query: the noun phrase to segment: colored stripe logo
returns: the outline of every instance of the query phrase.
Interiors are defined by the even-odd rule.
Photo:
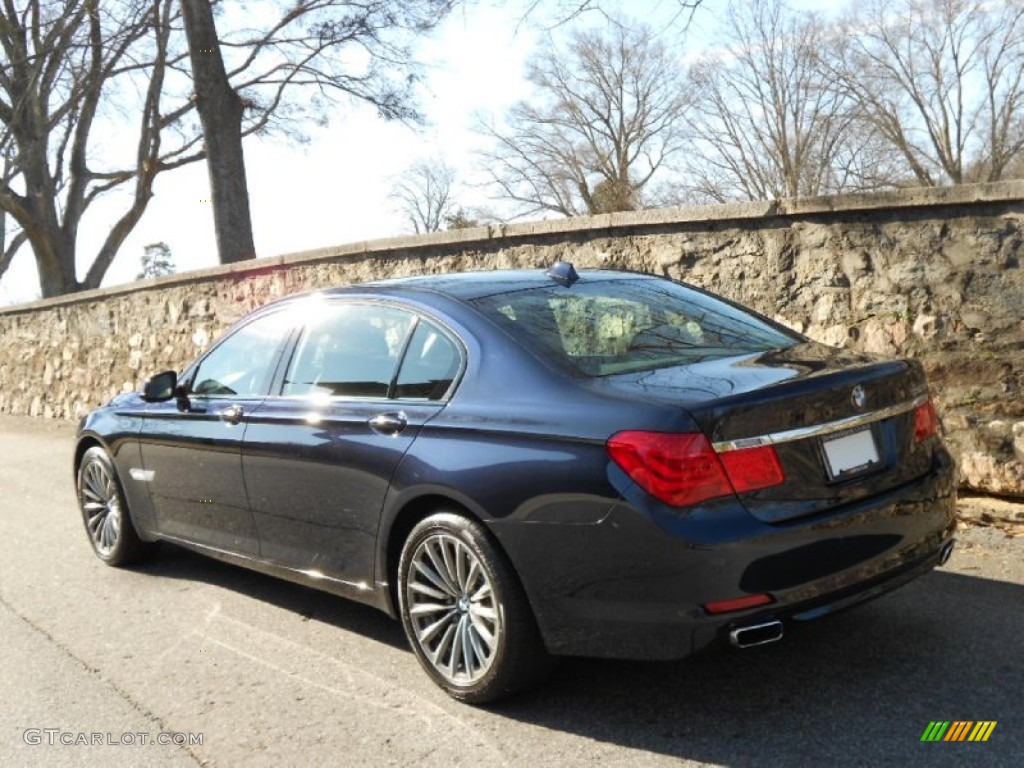
[[[923,742],[954,741],[958,742],[969,741],[983,742],[988,741],[998,721],[931,721],[928,725],[920,739]]]

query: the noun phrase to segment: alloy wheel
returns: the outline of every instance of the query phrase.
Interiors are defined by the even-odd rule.
[[[464,541],[450,534],[439,532],[426,537],[415,549],[409,566],[405,597],[416,643],[435,670],[451,684],[465,686],[479,681],[490,669],[502,639],[503,628],[502,617],[493,588],[493,578],[477,556]]]
[[[86,526],[94,547],[101,557],[109,557],[117,545],[121,532],[122,518],[120,501],[116,484],[113,477],[104,465],[98,461],[91,461],[83,469],[80,476],[80,501],[85,518]]]

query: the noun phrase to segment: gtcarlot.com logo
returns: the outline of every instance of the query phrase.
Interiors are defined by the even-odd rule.
[[[119,734],[110,732],[78,732],[68,731],[58,728],[26,728],[22,736],[24,743],[30,746],[145,746],[149,745],[202,746],[204,734],[200,733],[164,732],[157,733],[139,732],[124,732]]]
[[[977,742],[988,741],[998,721],[931,721],[921,737],[920,742],[934,742],[941,741],[954,742],[971,741]]]

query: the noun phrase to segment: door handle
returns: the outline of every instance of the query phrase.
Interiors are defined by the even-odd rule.
[[[408,421],[405,412],[389,412],[376,415],[369,420],[368,424],[373,431],[383,435],[396,436],[407,426]]]
[[[219,413],[219,418],[223,421],[231,425],[236,425],[242,420],[244,413],[243,408],[236,404],[223,409]]]

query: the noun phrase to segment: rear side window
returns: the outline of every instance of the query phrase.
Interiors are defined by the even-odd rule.
[[[420,320],[409,343],[397,381],[395,397],[406,399],[416,399],[437,400],[442,398],[450,387],[458,371],[460,360],[458,352],[453,342],[439,330],[425,320]]]
[[[803,340],[797,334],[785,331],[754,314],[675,282],[643,277],[631,279],[591,280],[583,279],[569,287],[555,285],[491,295],[475,299],[472,303],[543,357],[580,375],[595,377],[692,363],[704,360],[788,347]]]
[[[299,340],[286,374],[283,389],[284,396],[386,397],[407,335],[415,319],[412,314],[398,309],[374,305],[337,304],[325,306],[319,316],[310,321]]]

